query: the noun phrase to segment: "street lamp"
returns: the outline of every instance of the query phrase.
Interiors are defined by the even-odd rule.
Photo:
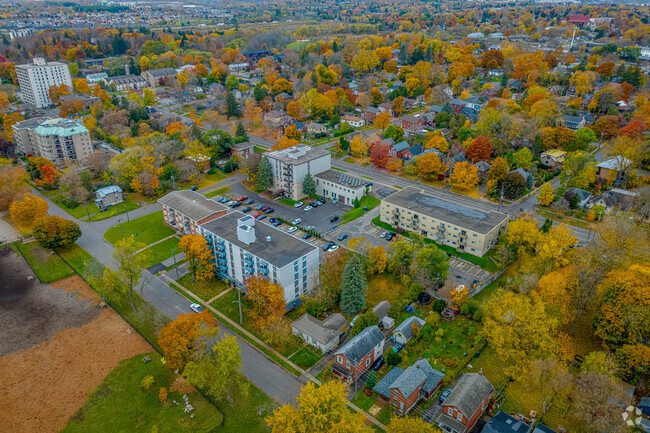
[[[122,239],[124,239],[124,235],[123,230],[121,223],[122,221],[121,219],[117,219],[118,225],[119,225],[122,236]]]
[[[174,248],[172,251],[174,262],[177,277],[177,281],[180,277],[179,276],[178,267],[176,259],[176,255],[175,252],[177,248]]]

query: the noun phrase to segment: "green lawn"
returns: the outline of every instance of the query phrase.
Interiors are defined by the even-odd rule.
[[[368,280],[368,288],[366,301],[368,306],[371,307],[386,299],[391,305],[394,305],[400,301],[403,294],[407,291],[408,287],[404,286],[399,280],[399,278],[395,278],[391,275],[386,273],[382,274],[374,275]]]
[[[182,402],[182,395],[177,392],[169,392],[166,404],[161,403],[158,397],[160,387],[170,388],[177,376],[160,362],[160,354],[150,353],[151,361],[145,364],[142,360],[143,355],[124,360],[106,377],[104,381],[70,420],[62,432],[68,433],[79,432],[149,432],[153,431],[168,432],[176,431],[199,432],[210,432],[223,421],[223,417],[217,409],[197,392],[187,393],[190,403],[194,408],[194,420],[184,410],[184,404],[176,405],[172,401]],[[143,378],[148,375],[153,376],[155,383],[149,391],[144,391],[140,385]]]
[[[87,210],[85,203],[80,203],[77,207],[69,208],[62,203],[64,196],[60,189],[50,191],[38,188],[40,192],[58,205],[63,210],[76,219],[82,219],[90,221],[100,221],[125,212],[134,210],[140,207],[138,204],[139,197],[134,195],[125,195],[125,201],[117,205],[110,207],[108,211],[104,212],[100,212],[98,208],[92,199],[87,202]],[[87,219],[90,213],[90,220]]]
[[[364,214],[365,212],[362,207],[367,206],[368,211],[378,206],[381,202],[380,200],[374,197],[366,195],[361,198],[360,202],[360,206],[352,209],[343,215],[341,216],[342,224],[350,222]]]
[[[36,275],[42,283],[51,283],[74,275],[74,271],[68,266],[55,254],[50,254],[50,250],[47,250],[39,246],[36,242],[24,243],[17,242],[13,245],[20,251],[27,261]]]
[[[214,191],[203,194],[206,195],[204,196],[209,198],[224,194],[225,193],[231,190],[231,188],[229,187],[223,187]]]
[[[352,403],[367,412],[375,403],[376,399],[377,399],[376,394],[370,395],[372,396],[367,396],[364,390],[360,390],[357,394],[352,400]]]
[[[173,257],[175,250],[175,254],[179,254],[181,252],[178,246],[180,239],[174,236],[150,247],[141,252],[140,254],[146,254],[148,257],[146,261],[145,267],[153,266],[169,258]]]
[[[178,281],[182,286],[189,290],[203,300],[207,301],[219,294],[228,289],[228,286],[222,281],[215,278],[205,281],[194,281],[191,274],[188,274],[180,278]],[[175,276],[174,271],[173,270],[169,272],[171,276]]]
[[[258,146],[254,146],[254,152],[260,153],[264,153],[268,152],[268,149]]]
[[[90,221],[98,221],[110,218],[139,208],[140,206],[138,203],[138,197],[136,196],[127,195],[124,202],[117,205],[111,206],[108,211],[99,213],[92,216],[93,212],[91,208],[91,216]],[[83,209],[84,213],[83,215],[86,215],[84,206],[79,206],[79,208]],[[89,210],[91,206],[89,203]]]
[[[321,354],[314,348],[310,346],[306,346],[297,351],[294,355],[288,359],[298,366],[304,369],[307,369],[313,366],[321,358]]]
[[[278,200],[278,201],[283,204],[290,207],[293,207],[296,202],[297,204],[297,201],[285,198],[282,198]]]
[[[227,178],[230,175],[225,173],[218,169],[213,169],[209,171],[212,171],[204,174],[202,179],[198,183],[196,186],[200,189],[213,185]]]
[[[124,221],[121,224],[122,229],[120,229],[120,225],[113,226],[105,232],[104,237],[109,243],[114,244],[122,238],[122,231],[125,237],[135,236],[138,241],[148,245],[174,234],[176,232],[170,227],[164,223],[162,210],[134,219],[129,222]]]

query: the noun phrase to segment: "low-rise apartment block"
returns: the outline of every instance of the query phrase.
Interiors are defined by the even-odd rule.
[[[181,190],[172,192],[157,200],[162,206],[164,222],[185,234],[200,234],[199,226],[216,218],[226,215],[227,211],[226,207],[196,192],[189,190]]]
[[[399,229],[415,232],[423,235],[442,245],[450,246],[461,252],[465,252],[480,257],[487,253],[496,243],[501,233],[506,229],[509,219],[508,215],[494,210],[488,211],[481,210],[435,197],[418,188],[411,187],[400,191],[383,200],[381,204],[381,221]]]
[[[18,152],[26,155],[30,154],[35,155],[39,155],[40,153],[36,144],[35,131],[41,124],[51,118],[43,117],[37,117],[18,122],[12,125],[14,140]]]
[[[306,145],[298,145],[288,148],[267,153],[263,155],[271,162],[275,191],[283,191],[284,196],[294,200],[298,200],[304,197],[303,188],[303,182],[305,177],[308,173],[314,176],[331,169],[331,154],[328,150],[320,149]]]
[[[341,172],[328,170],[314,176],[316,184],[316,194],[318,195],[349,206],[353,206],[355,199],[360,200],[372,188],[372,183],[367,180]]]

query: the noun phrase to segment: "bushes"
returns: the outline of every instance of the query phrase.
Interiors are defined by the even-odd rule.
[[[75,200],[71,198],[66,198],[68,197],[61,199],[61,203],[67,208],[69,209],[73,209],[79,206],[79,203]]]
[[[388,365],[395,366],[400,364],[402,360],[402,356],[400,354],[396,353],[391,349],[385,355],[385,360]]]
[[[438,313],[440,313],[444,310],[446,306],[446,302],[445,301],[441,299],[438,299],[433,303],[432,310]]]

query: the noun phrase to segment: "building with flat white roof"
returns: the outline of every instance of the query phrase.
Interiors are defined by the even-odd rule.
[[[256,221],[253,217],[237,211],[215,219],[200,226],[201,233],[205,238],[214,257],[216,276],[229,280],[245,291],[245,282],[247,278],[255,275],[263,277],[283,287],[288,311],[301,304],[300,297],[310,291],[318,283],[319,252],[317,247],[267,224]]]
[[[274,183],[274,191],[283,190],[286,197],[297,201],[305,196],[302,189],[305,176],[309,173],[313,176],[324,172],[331,169],[331,153],[327,150],[321,149],[306,145],[299,145],[288,148],[265,153],[264,157],[268,158],[271,163]]]
[[[328,170],[314,176],[316,184],[316,194],[318,195],[349,206],[353,206],[355,199],[360,200],[368,191],[369,193],[372,186],[372,182],[349,174],[332,170]]]
[[[44,58],[34,57],[33,64],[19,65],[15,66],[16,75],[19,83],[21,99],[25,103],[35,108],[44,108],[50,106],[52,102],[49,96],[49,90],[51,86],[64,84],[69,86],[72,90],[73,86],[69,69],[66,64],[58,62],[46,62]]]

